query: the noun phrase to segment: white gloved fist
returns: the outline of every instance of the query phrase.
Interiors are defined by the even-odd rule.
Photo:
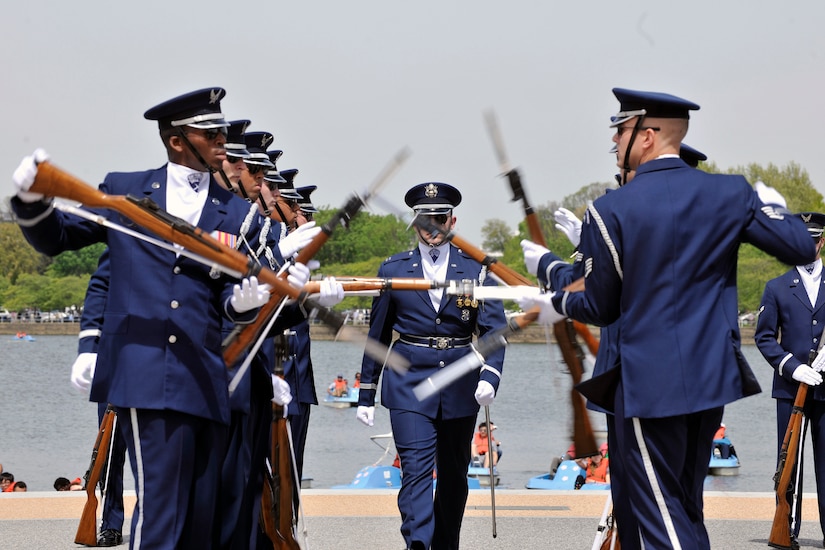
[[[536,322],[542,324],[551,325],[565,318],[561,313],[557,312],[552,302],[555,292],[548,292],[550,293],[521,297],[518,302],[523,311],[527,311],[537,306],[542,309]]]
[[[554,212],[554,217],[557,222],[555,226],[558,230],[565,234],[571,243],[576,247],[579,245],[581,237],[581,232],[582,222],[573,212],[565,208],[561,207]]]
[[[94,375],[97,358],[97,353],[89,353],[87,352],[78,354],[78,355],[71,369],[71,375],[70,379],[72,387],[82,392],[88,391],[91,385]]]
[[[288,268],[287,282],[294,288],[299,289],[303,289],[310,277],[310,268],[301,263],[295,263]]]
[[[495,390],[491,384],[483,379],[478,382],[477,388],[474,395],[477,402],[480,406],[488,406],[492,404],[495,398]]]
[[[356,418],[367,426],[374,426],[374,420],[375,406],[357,406]]]
[[[786,199],[773,187],[768,186],[762,181],[757,181],[753,186],[761,202],[767,205],[777,205],[787,209]]]
[[[279,251],[284,259],[290,258],[312,241],[313,238],[321,232],[321,228],[316,226],[316,222],[312,221],[298,227],[278,243]]]
[[[792,378],[797,381],[811,386],[815,386],[821,384],[823,379],[821,374],[808,365],[800,364],[794,371],[792,374]]]
[[[525,239],[520,242],[522,248],[524,253],[524,259],[527,272],[536,277],[538,269],[538,265],[542,257],[551,251],[545,247],[535,243],[533,241]]]
[[[272,402],[285,407],[291,402],[293,398],[291,393],[291,389],[288,383],[282,378],[272,374],[271,376],[273,391],[273,395]]]
[[[326,277],[321,281],[319,294],[316,300],[317,303],[323,307],[327,307],[328,308],[336,305],[342,301],[344,297],[344,292],[342,284],[336,281],[334,277]]]
[[[811,366],[815,371],[820,372],[825,371],[825,346],[824,348],[820,349],[811,365]]]
[[[43,194],[28,192],[34,182],[37,172],[37,164],[44,161],[48,160],[49,156],[43,149],[37,148],[32,155],[24,157],[14,173],[12,178],[16,194],[22,202],[31,203],[39,201],[44,198]]]
[[[233,291],[233,295],[230,302],[236,313],[243,313],[261,307],[270,299],[269,284],[259,284],[256,276],[242,279],[241,283],[234,285]]]
[[[309,259],[306,263],[307,268],[311,271],[314,271],[320,268],[321,265],[319,261],[314,259]]]

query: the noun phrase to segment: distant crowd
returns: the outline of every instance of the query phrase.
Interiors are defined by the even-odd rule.
[[[0,492],[28,492],[28,487],[25,481],[19,480],[15,480],[14,474],[4,470],[3,465],[0,463]],[[79,476],[73,480],[63,477],[57,477],[54,483],[54,489],[57,491],[68,491],[83,490],[83,481]]]

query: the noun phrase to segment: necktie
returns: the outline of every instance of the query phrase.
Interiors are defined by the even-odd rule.
[[[201,175],[197,173],[193,173],[188,175],[188,181],[193,190],[197,193],[199,189],[200,179],[201,181]]]
[[[438,257],[440,253],[439,249],[435,248],[432,248],[429,253],[434,263],[436,262]]]

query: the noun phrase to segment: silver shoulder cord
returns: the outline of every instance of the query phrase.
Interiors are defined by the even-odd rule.
[[[243,274],[239,272],[217,264],[200,255],[194,253],[184,248],[180,248],[158,239],[138,232],[121,225],[112,222],[103,216],[95,214],[80,207],[61,201],[54,201],[54,207],[59,210],[66,212],[99,224],[105,227],[115,230],[164,249],[189,258],[212,268],[213,272],[221,272],[238,279],[243,278]]]

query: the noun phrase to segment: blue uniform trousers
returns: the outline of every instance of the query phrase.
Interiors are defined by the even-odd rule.
[[[220,481],[220,465],[226,445],[227,426],[218,422],[176,411],[117,408],[118,420],[126,441],[136,485],[137,501],[131,524],[130,549],[175,550],[195,550],[218,547],[219,530],[216,518],[217,500]]]
[[[611,457],[611,482],[619,482],[620,492],[625,492],[633,513],[638,523],[639,537],[646,548],[667,549],[679,546],[684,549],[700,550],[711,548],[703,519],[703,485],[708,469],[713,437],[721,421],[724,408],[718,407],[694,413],[658,418],[625,417],[623,389],[621,382],[617,388],[614,432],[616,442],[608,444]],[[636,537],[625,533],[620,520],[618,528],[623,550],[642,548]],[[613,456],[618,456],[620,467],[618,479],[612,465]]]
[[[399,491],[398,504],[402,519],[401,532],[408,547],[423,543],[423,548],[435,550],[458,550],[461,525],[468,492],[467,472],[471,457],[470,445],[475,427],[476,416],[451,419],[431,418],[416,412],[397,409],[390,409],[390,417],[394,440],[400,458],[402,473],[402,486]],[[433,500],[432,485],[433,469],[437,469],[436,493]]]
[[[126,453],[126,443],[124,439],[122,429],[119,425],[120,417],[116,420],[107,462],[108,469],[106,473],[106,491],[103,505],[101,531],[112,529],[122,532],[124,520],[123,487],[123,476]],[[98,421],[101,423],[107,407],[107,403],[98,403]]]

